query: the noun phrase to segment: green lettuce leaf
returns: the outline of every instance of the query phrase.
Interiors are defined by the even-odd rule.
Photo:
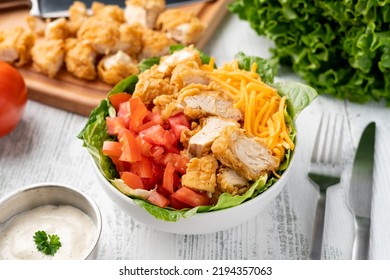
[[[311,87],[297,82],[289,81],[279,82],[272,84],[272,87],[276,88],[280,96],[286,96],[287,100],[287,105],[288,115],[294,119],[298,116],[300,112],[308,106],[317,96],[317,92]]]
[[[248,56],[243,53],[244,52],[239,52],[239,53],[235,55],[235,59],[238,60],[239,66],[240,68],[245,70],[250,71],[253,63],[257,63],[257,67],[256,71],[262,79],[263,82],[268,84],[272,84],[274,80],[274,78],[276,71],[276,65],[274,62],[259,57],[253,56]]]
[[[272,58],[289,67],[320,93],[332,95],[338,98],[362,103],[384,99],[390,106],[390,0],[358,0],[354,1],[344,0],[335,1],[317,0],[313,1],[305,0],[286,0],[282,1],[272,0],[234,0],[227,8],[233,13],[237,14],[239,18],[248,21],[250,25],[258,34],[266,37],[274,42],[275,47],[271,49]]]

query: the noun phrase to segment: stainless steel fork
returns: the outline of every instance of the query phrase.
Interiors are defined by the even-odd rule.
[[[324,229],[324,224],[326,201],[326,192],[329,187],[339,183],[342,170],[341,158],[343,142],[343,117],[341,116],[329,114],[327,115],[323,114],[321,118],[316,137],[311,159],[308,176],[314,185],[318,188],[319,194],[315,216],[311,246],[309,254],[309,259],[321,259],[323,233]]]

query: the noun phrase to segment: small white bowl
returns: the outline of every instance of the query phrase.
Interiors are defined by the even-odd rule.
[[[16,215],[21,213],[41,206],[50,205],[67,205],[72,206],[80,210],[89,216],[96,227],[96,231],[94,233],[93,241],[89,248],[87,249],[85,255],[80,259],[96,259],[98,248],[98,242],[100,238],[102,227],[102,220],[100,211],[97,205],[89,196],[78,190],[69,186],[52,183],[40,183],[24,187],[11,194],[0,202],[0,224],[4,223]]]
[[[201,213],[197,213],[187,218],[182,218],[175,222],[171,222],[158,219],[136,204],[134,203],[132,199],[122,193],[109,182],[103,175],[93,160],[92,161],[93,167],[107,194],[112,200],[117,205],[126,213],[139,222],[147,225],[151,227],[165,232],[181,234],[205,234],[225,230],[243,223],[251,219],[260,213],[271,201],[275,199],[285,186],[288,179],[293,162],[295,157],[293,155],[289,165],[279,180],[268,189],[256,197],[245,202],[237,206],[221,210]]]

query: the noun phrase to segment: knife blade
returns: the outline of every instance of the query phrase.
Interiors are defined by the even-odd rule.
[[[350,183],[349,196],[349,204],[355,219],[355,233],[352,254],[352,259],[368,259],[370,235],[370,226],[371,206],[373,182],[374,159],[375,147],[375,136],[376,126],[374,121],[366,126],[363,132],[359,142],[354,161]]]
[[[11,8],[26,7],[30,8],[30,15],[46,18],[51,18],[66,17],[69,15],[68,8],[73,4],[74,0],[61,0],[57,1],[49,0],[0,0],[0,9],[7,9]],[[193,4],[194,3],[199,2],[214,1],[212,0],[166,0],[166,6],[170,8]],[[117,5],[123,8],[125,7],[125,0],[100,0],[97,1],[106,4]],[[79,0],[84,3],[85,3],[87,7],[91,7],[92,3],[97,0]]]

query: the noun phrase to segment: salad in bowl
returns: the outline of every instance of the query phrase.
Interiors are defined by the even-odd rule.
[[[121,195],[125,203],[136,205],[145,213],[161,221],[175,222],[200,214],[217,212],[243,205],[260,196],[278,182],[289,167],[295,147],[296,132],[294,121],[298,115],[318,94],[310,87],[294,82],[274,82],[272,69],[266,60],[241,53],[237,54],[234,60],[217,68],[213,58],[192,47],[174,46],[169,55],[145,60],[139,64],[140,73],[126,78],[116,85],[92,112],[87,123],[78,136],[88,150],[105,181]]]

